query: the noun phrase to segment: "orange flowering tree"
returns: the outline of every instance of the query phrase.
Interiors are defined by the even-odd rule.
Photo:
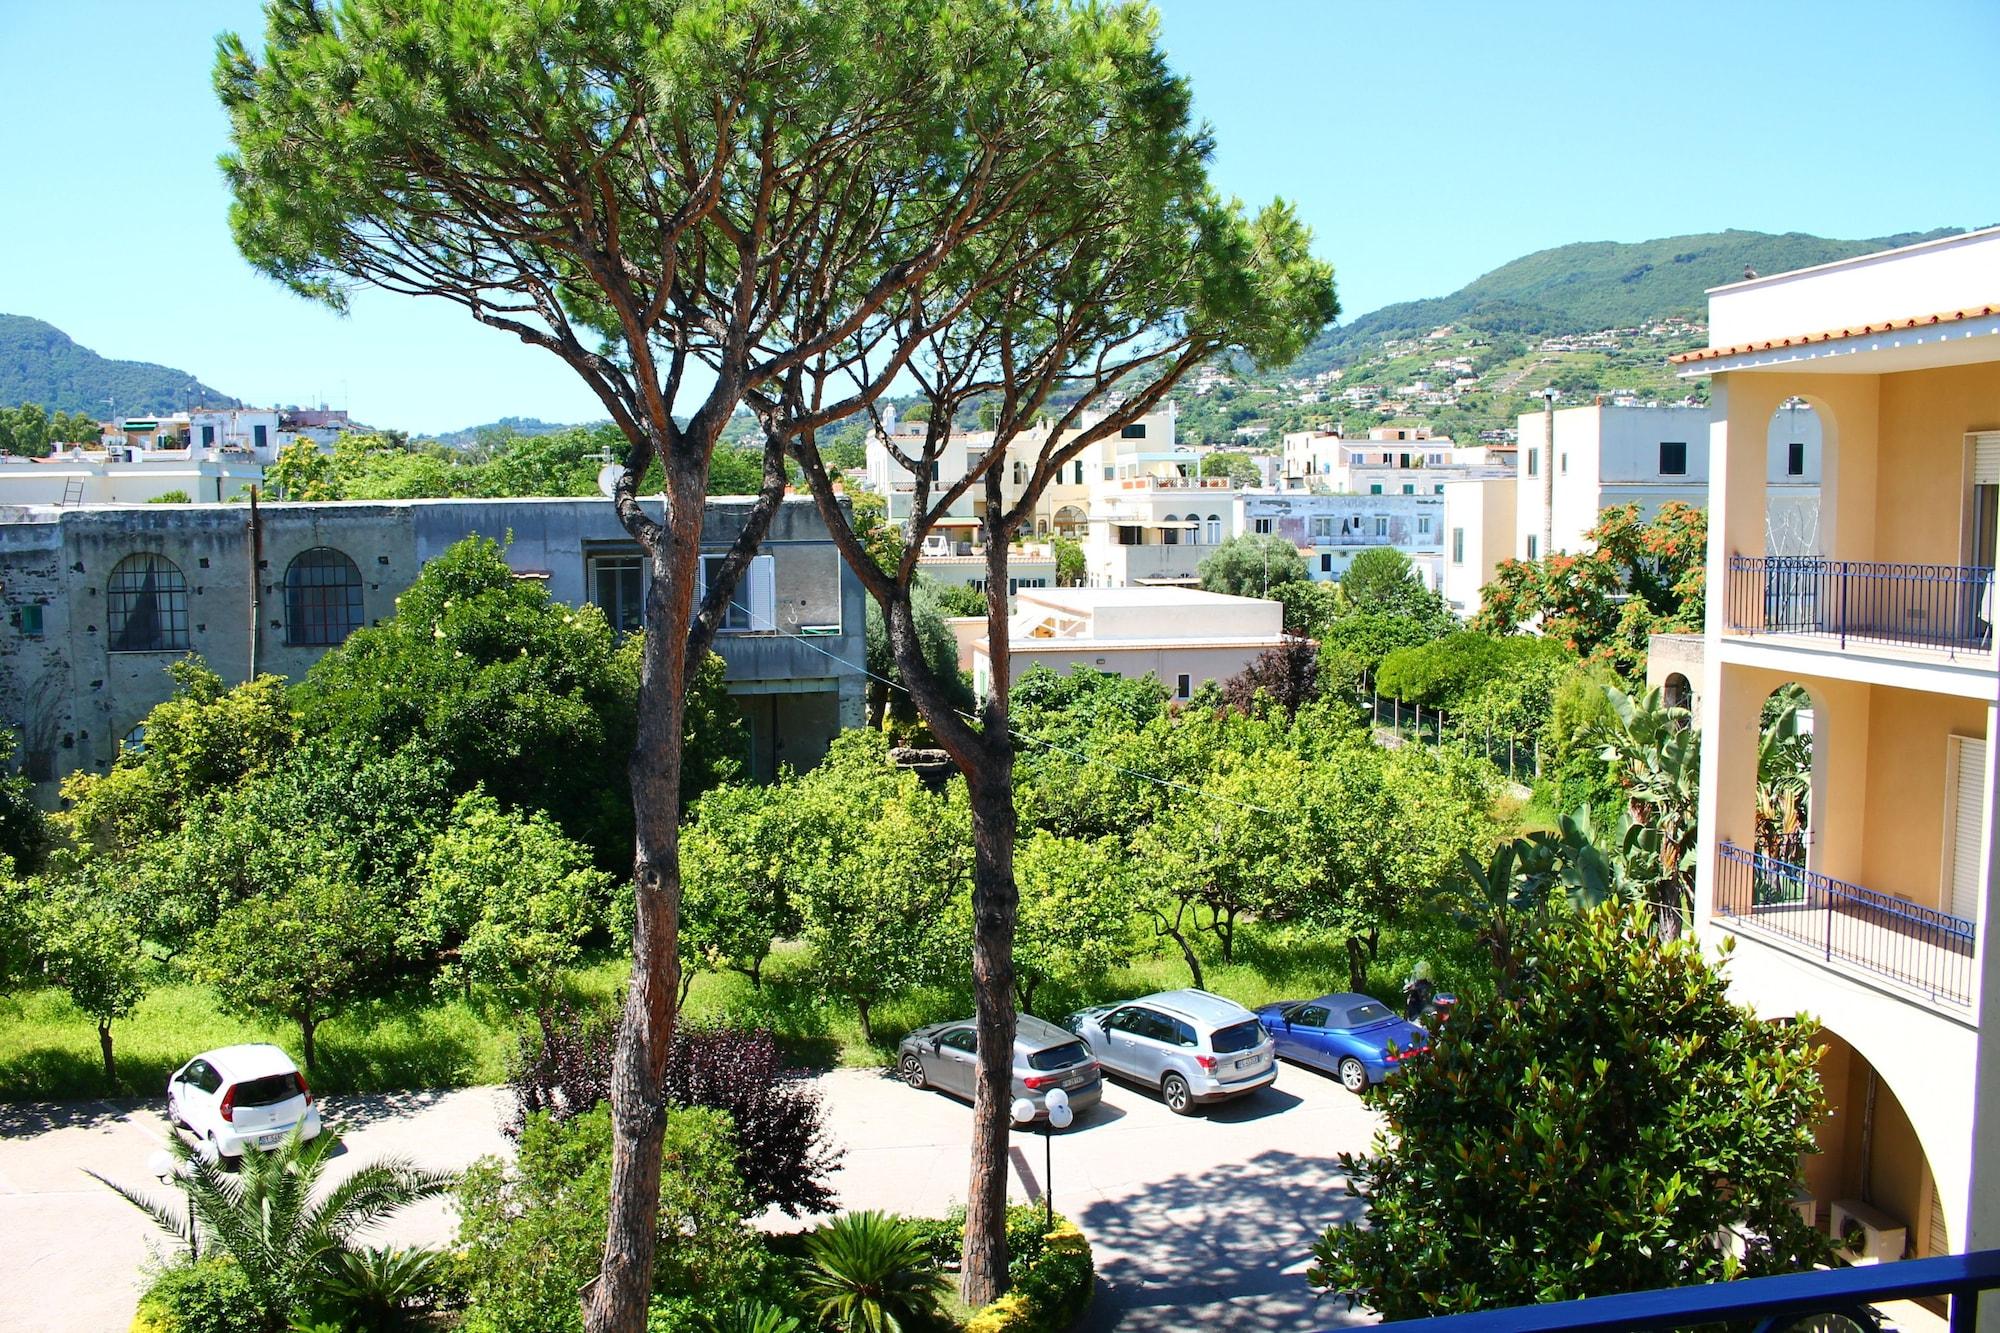
[[[1587,535],[1588,548],[1578,553],[1554,552],[1536,561],[1504,561],[1482,593],[1482,607],[1472,627],[1503,635],[1530,624],[1584,658],[1601,661],[1632,677],[1643,673],[1649,635],[1660,632],[1699,632],[1705,613],[1706,510],[1671,501],[1652,520],[1641,520],[1636,504],[1607,508]]]

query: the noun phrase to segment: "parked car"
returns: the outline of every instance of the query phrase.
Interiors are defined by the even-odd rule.
[[[321,1132],[320,1110],[304,1076],[283,1049],[271,1044],[242,1044],[206,1052],[190,1060],[170,1077],[167,1088],[168,1122],[191,1133],[199,1149],[213,1161],[235,1161],[248,1149],[276,1148],[297,1125],[307,1140]]]
[[[1429,1051],[1429,1035],[1426,1029],[1402,1018],[1376,999],[1357,993],[1334,993],[1303,1001],[1283,1001],[1260,1008],[1259,1018],[1273,1034],[1280,1056],[1337,1075],[1349,1092],[1362,1093],[1369,1085],[1385,1081],[1403,1061]]]
[[[1249,1010],[1229,999],[1203,990],[1185,989],[1148,995],[1132,1001],[1086,1009],[1065,1020],[1107,1071],[1158,1090],[1168,1108],[1178,1114],[1191,1114],[1197,1106],[1241,1096],[1272,1085],[1277,1077],[1275,1047],[1267,1030]]]
[[[1073,1033],[1029,1014],[1017,1017],[1013,1062],[1012,1099],[1028,1098],[1036,1108],[1036,1119],[1047,1118],[1047,1092],[1062,1088],[1078,1114],[1097,1104],[1103,1091],[1099,1065]],[[905,1082],[916,1089],[933,1088],[970,1100],[973,1096],[976,1073],[976,1029],[972,1019],[930,1025],[912,1032],[899,1046],[898,1071]]]

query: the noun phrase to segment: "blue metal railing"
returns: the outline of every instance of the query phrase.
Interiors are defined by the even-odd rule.
[[[1843,647],[1852,641],[1941,649],[1953,655],[1985,653],[1992,648],[1995,607],[1994,570],[1989,567],[1829,560],[1813,557],[1754,557],[1738,555],[1729,557],[1725,610],[1730,631],[1745,634],[1817,634],[1837,637]]]
[[[1745,919],[1756,928],[1793,940],[1832,960],[1839,959],[1925,992],[1930,998],[1964,1006],[1971,1002],[1975,924],[1950,914],[1817,873],[1802,867],[1724,842],[1719,844],[1715,905],[1717,917]]]
[[[1402,1333],[1612,1333],[1624,1330],[1662,1330],[1721,1324],[1758,1331],[1829,1326],[1805,1321],[1832,1315],[1846,1315],[1859,1328],[1877,1327],[1865,1308],[1874,1302],[1943,1296],[1951,1297],[1951,1333],[1971,1333],[1976,1329],[1979,1294],[2000,1288],[2000,1249],[1956,1255],[1648,1291],[1399,1322],[1388,1325]]]

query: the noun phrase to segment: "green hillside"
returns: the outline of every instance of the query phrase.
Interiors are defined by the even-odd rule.
[[[26,316],[0,314],[0,406],[35,402],[51,412],[82,412],[101,419],[115,412],[122,415],[167,412],[189,405],[235,406],[239,401],[197,381],[187,372],[151,363],[107,359],[80,345],[54,326]]]
[[[1324,333],[1287,373],[1300,377],[1349,363],[1383,340],[1418,337],[1447,324],[1493,333],[1537,336],[1635,327],[1673,316],[1704,318],[1706,289],[1742,279],[1747,268],[1768,275],[1954,234],[1957,229],[1947,229],[1860,240],[1828,239],[1796,232],[1777,235],[1738,230],[1661,238],[1637,243],[1581,242],[1532,253],[1487,273],[1449,296],[1395,304],[1372,312]]]

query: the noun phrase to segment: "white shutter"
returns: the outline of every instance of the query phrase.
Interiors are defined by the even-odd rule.
[[[738,600],[749,610],[749,628],[753,631],[771,631],[776,629],[774,559],[770,554],[753,556]]]
[[[1983,432],[1971,434],[1968,438],[1973,452],[1973,485],[2000,485],[2000,432]]]
[[[1986,742],[1981,739],[1953,736],[1949,738],[1951,795],[1948,834],[1948,912],[1964,920],[1977,923],[1984,887],[1981,858],[1981,835],[1986,812],[1985,770]]]

